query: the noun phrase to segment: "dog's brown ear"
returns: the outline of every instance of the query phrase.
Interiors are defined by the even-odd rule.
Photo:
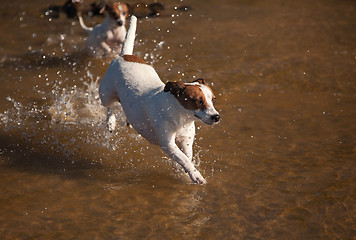
[[[195,80],[192,82],[198,82],[200,84],[206,85],[205,80],[201,78]]]
[[[167,82],[166,86],[165,84],[164,92],[169,92],[174,95],[174,96],[179,97],[180,93],[185,90],[185,85],[183,83],[179,82]]]

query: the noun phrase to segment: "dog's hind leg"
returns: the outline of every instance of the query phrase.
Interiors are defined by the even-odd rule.
[[[110,84],[103,84],[103,79],[102,82],[99,87],[99,93],[102,105],[106,107],[107,109],[107,114],[106,123],[107,129],[111,132],[115,131],[116,125],[116,117],[114,113],[113,112],[112,107],[115,102],[120,102],[119,96],[118,95],[114,89]]]
[[[111,107],[112,107],[113,103],[117,101],[120,101],[116,94],[113,92],[107,92],[107,94],[103,94],[102,90],[101,92],[100,90],[100,95],[102,104],[107,108],[107,114],[106,123],[107,129],[111,132],[113,132],[115,130],[116,126],[116,117]]]
[[[107,107],[107,117],[106,121],[107,129],[111,132],[113,132],[115,130],[116,126],[116,117],[111,108],[109,107]]]

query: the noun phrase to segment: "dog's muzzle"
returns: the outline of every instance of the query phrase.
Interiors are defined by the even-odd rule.
[[[219,114],[215,114],[205,118],[200,116],[196,114],[193,115],[196,117],[206,124],[211,125],[216,123],[220,121],[220,116]]]
[[[116,22],[118,26],[122,26],[123,24],[122,20],[117,20]]]

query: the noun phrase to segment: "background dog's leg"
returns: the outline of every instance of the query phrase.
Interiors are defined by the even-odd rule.
[[[179,149],[175,142],[175,138],[173,137],[169,139],[163,141],[162,140],[160,145],[163,150],[178,163],[182,166],[189,175],[191,179],[194,183],[205,184],[206,180],[204,179],[200,173],[194,166],[190,159]]]
[[[111,108],[109,106],[107,109],[107,120],[106,118],[107,124],[107,129],[111,132],[113,132],[115,130],[116,126],[116,117],[114,113],[113,113]]]
[[[102,56],[105,56],[111,53],[112,51],[112,50],[108,44],[103,41],[100,43],[100,45],[104,50],[104,55]]]

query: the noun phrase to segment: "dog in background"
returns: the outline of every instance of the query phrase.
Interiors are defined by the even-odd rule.
[[[110,107],[114,102],[119,101],[129,122],[138,133],[151,143],[158,145],[172,158],[183,167],[194,183],[204,184],[206,181],[195,167],[192,161],[193,152],[192,148],[195,134],[195,128],[194,121],[199,120],[209,125],[219,122],[220,118],[219,114],[215,109],[213,104],[215,97],[210,87],[208,87],[203,79],[198,79],[190,83],[172,82],[163,83],[152,66],[148,65],[140,58],[132,54],[134,45],[137,18],[132,15],[127,35],[124,42],[121,54],[115,59],[111,63],[99,86],[99,92],[102,104],[108,108],[107,125],[110,131],[114,131],[116,124],[116,119]]]
[[[118,55],[121,51],[122,44],[125,38],[126,32],[125,23],[129,13],[128,5],[121,3],[106,3],[100,12],[102,13],[106,12],[106,17],[104,21],[100,24],[94,27],[90,27],[86,26],[83,20],[82,16],[80,12],[78,12],[78,16],[81,27],[88,33],[88,38],[86,39],[85,50],[91,55],[95,57],[106,57],[111,54],[116,54]]]
[[[50,4],[47,8],[42,10],[41,18],[58,19],[62,13],[66,15],[69,19],[75,18],[79,13],[87,14],[90,17],[104,15],[100,11],[102,8],[103,4],[105,4],[103,0],[67,0],[61,5],[56,5]],[[170,8],[166,10],[165,6],[161,3],[155,1],[152,3],[144,3],[142,2],[126,4],[128,5],[130,15],[134,15],[140,19],[144,18],[161,17],[169,17],[173,14]],[[184,12],[192,10],[191,6],[187,5],[179,5],[174,7],[174,10],[177,11]]]

